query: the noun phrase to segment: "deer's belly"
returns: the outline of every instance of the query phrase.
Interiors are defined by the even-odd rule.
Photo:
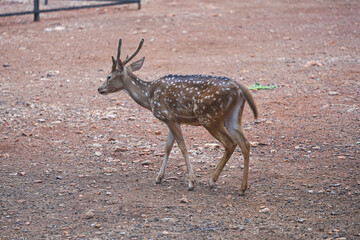
[[[183,124],[196,125],[200,125],[197,118],[195,117],[192,109],[190,108],[175,108],[171,109],[163,107],[154,107],[152,110],[154,116],[160,120],[165,122],[170,121],[179,122],[177,123]]]

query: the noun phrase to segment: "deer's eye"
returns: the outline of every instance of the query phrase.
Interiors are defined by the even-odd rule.
[[[111,78],[110,74],[108,77],[107,75],[107,80],[110,80]]]

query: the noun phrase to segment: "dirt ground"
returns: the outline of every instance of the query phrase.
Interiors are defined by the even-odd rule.
[[[135,4],[73,11],[40,14],[41,22],[34,22],[31,15],[0,18],[0,135],[0,239],[360,239],[360,143],[360,78],[360,1],[343,1],[304,0],[300,1],[273,0],[257,1],[216,0],[184,1],[148,0],[143,2],[141,11]],[[238,195],[242,177],[243,161],[239,147],[223,171],[215,188],[209,186],[210,176],[223,152],[223,148],[208,148],[206,144],[218,143],[204,128],[183,126],[183,131],[196,176],[195,190],[187,192],[187,177],[183,158],[176,144],[171,154],[165,181],[158,185],[154,183],[163,158],[168,128],[123,92],[106,96],[96,93],[111,69],[111,56],[115,56],[118,38],[123,37],[123,57],[135,50],[140,39],[145,38],[145,44],[138,57],[146,56],[145,64],[137,76],[149,82],[167,74],[204,74],[230,77],[248,86],[258,83],[278,86],[272,90],[252,91],[260,112],[260,118],[255,121],[247,105],[244,114],[244,130],[252,144],[249,181],[250,187],[245,196]],[[10,7],[21,9],[14,2]]]

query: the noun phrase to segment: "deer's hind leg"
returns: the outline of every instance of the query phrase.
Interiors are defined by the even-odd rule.
[[[243,195],[246,190],[247,188],[248,190],[248,174],[249,170],[250,150],[250,144],[242,130],[242,116],[244,108],[245,102],[243,98],[240,98],[237,103],[236,106],[227,119],[225,123],[225,125],[227,129],[233,138],[240,147],[243,155],[244,161],[244,168],[242,184],[240,190],[240,194]]]
[[[209,132],[212,136],[214,136],[217,140],[221,142],[225,149],[225,151],[221,159],[212,175],[210,182],[210,186],[214,186],[215,182],[218,180],[219,176],[223,169],[226,164],[230,158],[235,149],[237,145],[229,133],[225,128],[223,124],[223,123],[209,127],[205,127]]]
[[[244,161],[244,169],[242,183],[240,190],[240,194],[243,195],[244,193],[248,188],[248,174],[249,170],[250,150],[250,144],[244,134],[242,130],[243,129],[234,129],[230,131],[232,135],[240,147],[243,155]]]

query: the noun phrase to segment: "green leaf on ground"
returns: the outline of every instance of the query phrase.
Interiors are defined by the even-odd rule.
[[[255,83],[254,85],[250,86],[248,86],[248,89],[253,90],[269,90],[277,88],[277,86],[276,85],[266,86],[262,85],[259,83]]]

